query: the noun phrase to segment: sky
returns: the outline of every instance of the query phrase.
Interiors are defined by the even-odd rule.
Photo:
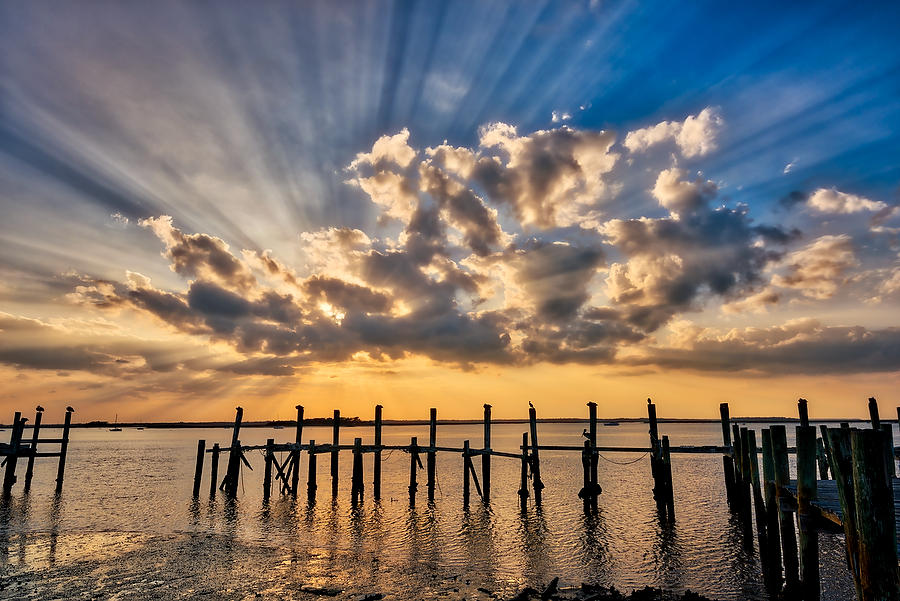
[[[809,398],[811,417],[864,416],[867,396],[877,396],[887,417],[900,402],[900,44],[898,3],[538,2],[54,2],[40,1],[0,5],[0,418],[41,402],[51,421],[71,403],[78,420],[225,420],[240,403],[247,419],[290,418],[299,402],[309,415],[369,415],[382,402],[386,418],[424,418],[433,405],[444,418],[477,417],[486,401],[498,418],[525,417],[530,399],[542,417],[582,416],[593,399],[602,417],[643,416],[646,397],[654,397],[662,417],[718,417],[718,402],[729,401],[734,415],[794,415],[797,397]]]

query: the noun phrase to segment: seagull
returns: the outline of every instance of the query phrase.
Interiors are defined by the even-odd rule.
[[[584,429],[582,434],[584,438],[589,439],[590,437],[586,429]]]
[[[528,403],[530,408],[534,408],[534,406],[532,402],[530,400]]]
[[[45,409],[41,406],[39,404],[36,408],[36,411],[41,412],[45,411],[43,410]]]
[[[74,413],[76,411],[71,406],[67,406],[66,409],[66,411],[70,413]]]

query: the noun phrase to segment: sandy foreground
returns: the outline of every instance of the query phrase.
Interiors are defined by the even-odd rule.
[[[191,534],[157,535],[115,532],[107,533],[28,534],[27,540],[10,540],[0,547],[0,599],[43,600],[69,599],[124,600],[164,599],[198,599],[247,601],[331,599],[374,600],[383,599],[540,599],[544,586],[529,595],[522,583],[477,582],[414,558],[402,565],[388,564],[373,556],[366,556],[343,549],[295,549],[235,541],[218,534]],[[555,599],[621,599],[598,590],[583,590],[572,583],[560,583]],[[646,594],[634,599],[682,598]]]

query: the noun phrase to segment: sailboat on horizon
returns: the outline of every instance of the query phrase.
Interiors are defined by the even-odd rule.
[[[109,431],[114,432],[121,432],[123,428],[118,427],[117,424],[117,413],[115,416],[114,427],[110,428],[109,427]]]

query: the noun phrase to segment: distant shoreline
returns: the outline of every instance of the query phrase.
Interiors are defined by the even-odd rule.
[[[92,421],[83,423],[72,423],[70,428],[107,428],[111,427],[157,429],[205,428],[230,428],[234,421],[198,422],[120,422]],[[799,423],[799,419],[791,417],[749,417],[745,418],[731,418],[733,423],[747,424],[788,423]],[[270,420],[268,421],[246,421],[241,423],[241,428],[269,428],[280,426],[286,429],[295,427],[295,420]],[[659,423],[705,424],[710,423],[720,423],[720,419],[702,418],[658,418]],[[340,427],[374,427],[374,420],[363,420],[356,417],[342,418],[340,420]],[[383,420],[383,426],[411,426],[426,425],[430,423],[428,419],[402,420]],[[479,425],[484,422],[479,419],[438,419],[437,425]],[[599,418],[598,423],[602,426],[608,423],[648,423],[648,418]],[[537,423],[588,423],[588,418],[538,418]],[[810,419],[815,423],[866,422],[866,418],[828,418],[824,419]],[[328,418],[309,418],[304,420],[304,426],[333,426],[333,418]],[[493,425],[512,424],[529,424],[529,419],[492,419]],[[42,428],[61,428],[63,424],[41,423]],[[898,421],[882,419],[882,423],[895,423]],[[11,428],[11,424],[0,424],[0,428]],[[31,424],[26,424],[26,428],[30,428]]]

